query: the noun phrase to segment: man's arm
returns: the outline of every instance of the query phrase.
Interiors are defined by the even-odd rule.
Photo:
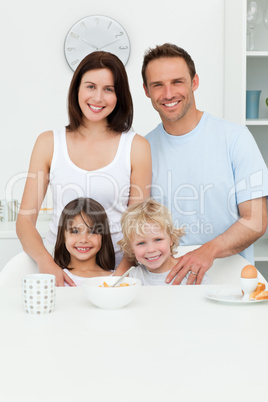
[[[242,202],[238,206],[240,217],[238,221],[233,224],[229,229],[214,239],[206,243],[199,248],[186,254],[178,259],[178,262],[167,277],[166,282],[168,283],[176,276],[173,284],[178,285],[189,271],[199,274],[198,275],[190,274],[187,284],[193,284],[196,280],[195,284],[200,284],[205,273],[212,265],[216,258],[222,258],[236,254],[242,251],[253,243],[265,233],[267,226],[267,214],[266,197]]]

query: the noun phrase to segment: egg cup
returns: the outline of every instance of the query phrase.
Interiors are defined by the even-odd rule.
[[[255,278],[240,278],[240,282],[241,288],[244,293],[242,300],[249,300],[249,296],[257,287],[258,283],[258,279],[257,277]]]

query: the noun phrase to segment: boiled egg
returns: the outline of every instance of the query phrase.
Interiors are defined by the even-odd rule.
[[[241,278],[246,278],[248,279],[257,278],[258,274],[258,272],[255,266],[251,265],[247,265],[242,269],[241,274]]]

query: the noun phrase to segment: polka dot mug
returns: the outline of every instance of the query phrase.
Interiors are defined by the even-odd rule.
[[[24,309],[27,313],[32,314],[49,314],[54,310],[55,306],[56,287],[55,284],[55,276],[48,274],[32,274],[23,276],[23,301]]]

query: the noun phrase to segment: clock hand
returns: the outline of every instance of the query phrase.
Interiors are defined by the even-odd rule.
[[[99,48],[94,45],[88,42],[87,40],[82,37],[81,38],[82,40],[90,46],[97,50],[99,50],[97,49]]]
[[[103,46],[98,49],[99,50],[100,50],[115,43],[121,39],[118,39],[114,41]]]

